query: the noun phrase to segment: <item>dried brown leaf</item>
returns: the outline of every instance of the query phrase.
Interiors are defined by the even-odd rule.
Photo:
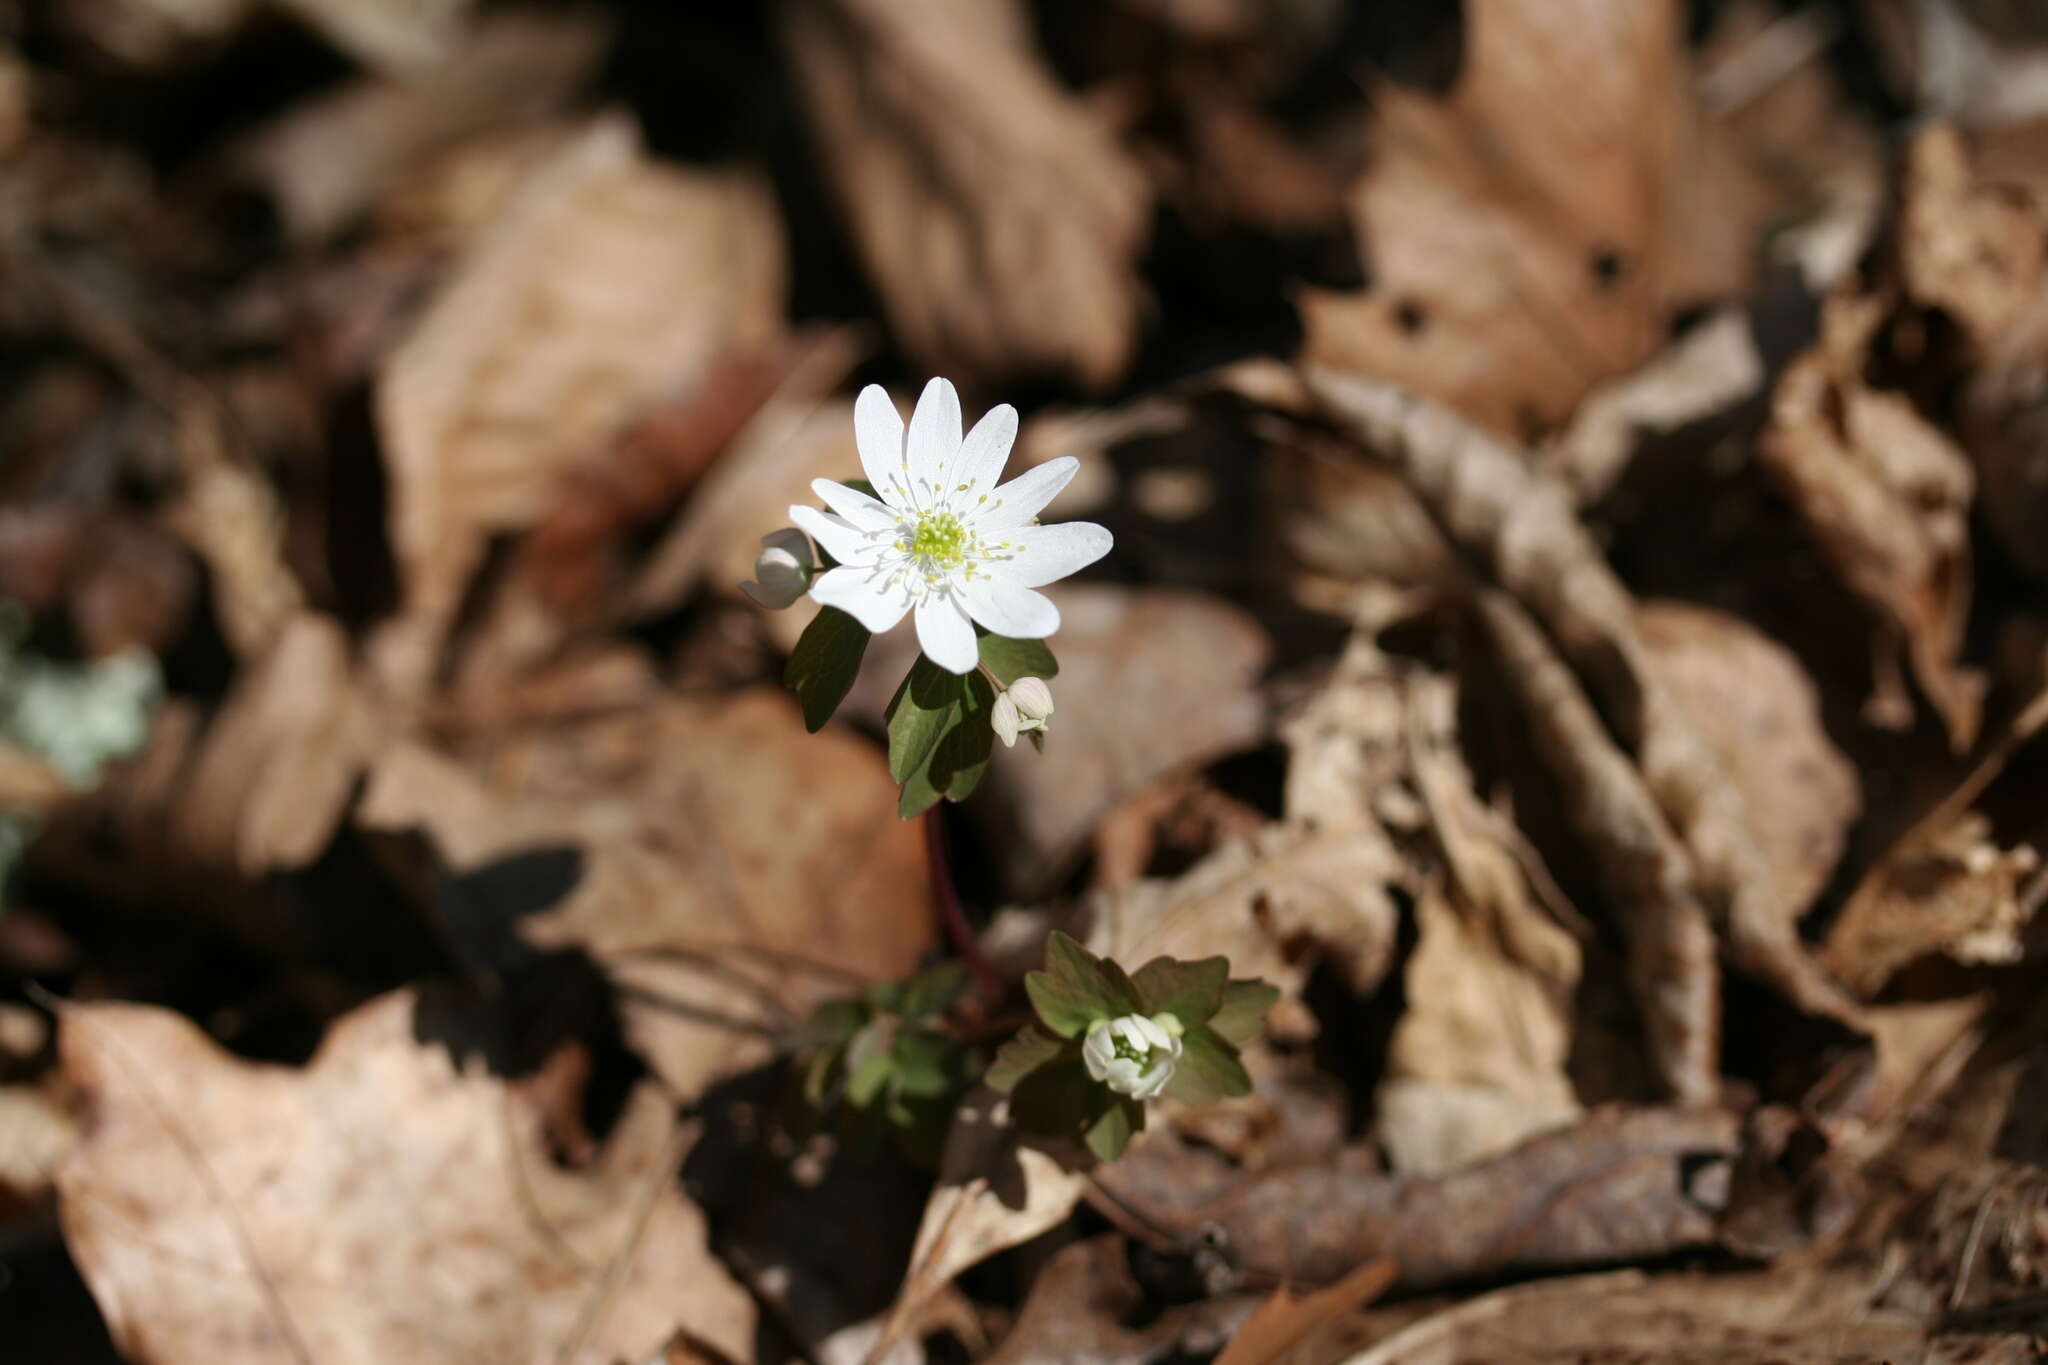
[[[775,1029],[826,993],[845,993],[848,980],[897,978],[915,966],[933,931],[928,869],[918,827],[895,819],[894,787],[873,747],[841,731],[809,735],[787,697],[764,689],[713,703],[667,698],[639,708],[496,738],[459,760],[417,744],[398,744],[377,760],[356,818],[369,829],[424,829],[447,867],[459,875],[525,854],[573,849],[580,865],[559,901],[520,916],[516,933],[534,948],[580,947],[627,986],[629,1030],[664,1078],[684,1095],[768,1057]]]
[[[1085,586],[1054,592],[1063,623],[1052,644],[1060,663],[1055,695],[1081,699],[1080,705],[1062,705],[1042,754],[1023,747],[996,753],[980,808],[1002,833],[1006,869],[1014,884],[1034,892],[1050,888],[1071,868],[1103,813],[1169,771],[1198,764],[1255,744],[1266,731],[1265,707],[1256,686],[1271,649],[1265,632],[1251,615],[1218,599],[1190,592]]]
[[[1673,303],[1735,292],[1747,281],[1749,248],[1764,202],[1750,176],[1704,123],[1691,97],[1680,6],[1665,0],[1589,0],[1537,6],[1489,0],[1467,7],[1465,54],[1457,86],[1442,100],[1383,81],[1374,86],[1374,160],[1354,190],[1353,211],[1372,286],[1364,296],[1304,291],[1305,356],[1315,363],[1382,377],[1444,402],[1496,430],[1523,434],[1558,423],[1595,382],[1634,367],[1658,345]]]
[[[1085,106],[1059,88],[1034,54],[1023,8],[1007,0],[962,7],[943,0],[804,0],[784,11],[784,33],[823,154],[819,159],[832,178],[899,337],[923,367],[972,384],[1020,372],[1068,370],[1089,387],[1105,387],[1124,372],[1133,349],[1142,294],[1134,265],[1147,233],[1148,190],[1138,168]]]
[[[1024,1136],[1009,1120],[1007,1099],[984,1086],[965,1097],[949,1128],[937,1183],[926,1205],[905,1279],[873,1357],[878,1358],[930,1301],[959,1274],[997,1252],[1016,1246],[1063,1222],[1078,1204],[1088,1184],[1087,1168],[1093,1161],[1076,1143],[1048,1143]]]
[[[61,1044],[66,1075],[92,1099],[85,1141],[59,1175],[66,1240],[125,1354],[166,1364],[300,1361],[393,1365],[451,1359],[608,1362],[645,1359],[681,1325],[738,1358],[750,1350],[755,1307],[706,1250],[704,1219],[678,1192],[673,1175],[686,1134],[647,1088],[635,1095],[598,1164],[576,1171],[550,1161],[533,1114],[511,1099],[504,1084],[416,1037],[415,998],[400,993],[374,1001],[338,1022],[305,1070],[250,1064],[226,1056],[190,1023],[161,1009],[126,1005],[72,1006],[62,1019]]]
[[[1963,454],[1948,437],[1922,417],[1902,393],[1871,388],[1862,375],[1884,304],[1876,297],[1837,293],[1824,307],[1821,339],[1780,374],[1768,424],[1757,443],[1758,458],[1779,481],[1837,575],[1877,616],[1883,632],[1877,647],[1887,654],[1904,649],[1919,685],[1938,713],[1957,752],[1967,749],[1976,734],[1982,682],[1957,662],[1972,592],[1968,513],[1975,480]]]
[[[469,138],[487,131],[495,136],[558,111],[593,72],[610,34],[592,10],[565,14],[500,14],[477,24],[442,62],[406,81],[368,76],[296,106],[227,152],[230,164],[269,193],[287,231],[300,240],[321,239],[355,221],[396,185]]]
[[[642,156],[631,126],[612,118],[599,122],[532,172],[383,370],[376,391],[377,416],[392,485],[391,536],[403,587],[402,615],[377,641],[379,673],[400,697],[417,696],[433,674],[443,641],[492,535],[528,528],[550,511],[566,471],[613,440],[633,418],[658,401],[690,389],[720,357],[770,344],[780,335],[784,266],[777,221],[765,187],[750,178],[709,176],[654,165]]]

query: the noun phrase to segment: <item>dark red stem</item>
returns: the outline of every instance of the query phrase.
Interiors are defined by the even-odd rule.
[[[983,954],[957,894],[947,855],[940,810],[933,808],[924,815],[926,842],[934,892],[938,902],[941,921],[958,955],[974,975],[981,991],[990,1006],[998,1005],[1006,994],[1002,979]]]

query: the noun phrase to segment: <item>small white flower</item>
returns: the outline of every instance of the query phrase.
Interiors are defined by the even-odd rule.
[[[772,610],[782,610],[794,604],[810,586],[814,567],[812,549],[808,538],[794,528],[784,528],[762,536],[762,549],[755,563],[756,580],[742,583],[741,588],[755,603]]]
[[[1055,710],[1050,690],[1043,680],[1029,676],[1018,679],[997,697],[992,707],[991,726],[1006,747],[1012,747],[1020,733],[1047,730],[1049,718]]]
[[[1010,638],[1039,639],[1055,633],[1061,621],[1056,607],[1035,589],[1067,576],[1107,554],[1113,539],[1106,529],[1090,523],[1038,524],[1035,517],[1072,479],[1080,463],[1070,455],[1052,459],[998,486],[1017,428],[1017,413],[1007,404],[992,408],[963,440],[959,398],[950,382],[936,377],[925,387],[907,429],[885,391],[872,384],[859,394],[855,408],[856,439],[865,476],[880,498],[819,478],[811,486],[832,512],[792,506],[791,517],[840,563],[809,586],[814,601],[846,611],[872,633],[886,632],[912,612],[921,650],[937,665],[959,675],[975,669],[979,656],[974,624]]]
[[[1085,1035],[1082,1056],[1090,1077],[1118,1092],[1142,1101],[1158,1095],[1170,1080],[1182,1050],[1180,1021],[1167,1013],[1148,1017],[1134,1014],[1093,1022]]]

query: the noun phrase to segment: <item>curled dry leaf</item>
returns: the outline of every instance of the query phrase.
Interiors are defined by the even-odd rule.
[[[610,35],[592,10],[562,14],[497,14],[474,26],[442,63],[408,81],[366,76],[294,107],[226,153],[232,168],[268,192],[287,231],[301,240],[323,238],[355,221],[401,181],[471,137],[529,123],[559,110],[595,69]]]
[[[1022,1244],[1064,1221],[1079,1202],[1088,1183],[1088,1156],[1077,1144],[1047,1142],[1024,1135],[1008,1120],[1007,1098],[984,1085],[964,1098],[948,1131],[937,1182],[926,1205],[905,1279],[873,1358],[879,1358],[926,1305],[959,1274],[997,1252]]]
[[[172,841],[184,850],[254,878],[273,871],[304,866],[324,851],[339,825],[376,740],[376,717],[356,684],[348,640],[333,619],[307,611],[290,621],[263,655],[251,661],[189,760],[178,802],[169,811]]]
[[[2002,548],[2019,567],[2038,578],[2048,578],[2048,540],[2039,531],[2048,518],[2048,376],[2048,227],[2037,192],[2028,196],[1975,166],[1955,129],[1939,123],[1921,132],[1911,144],[1902,192],[1899,258],[1902,283],[1912,301],[1938,309],[1961,325],[1977,365],[1966,374],[1961,401],[1961,429],[1983,487],[1979,507]]]
[[[1455,741],[1455,689],[1448,679],[1433,677],[1415,680],[1407,695],[1404,722],[1410,764],[1445,874],[1422,887],[1416,901],[1417,941],[1404,966],[1407,1006],[1388,1045],[1387,1074],[1376,1095],[1374,1130],[1397,1173],[1435,1175],[1509,1150],[1531,1135],[1571,1122],[1581,1110],[1565,1067],[1572,1048],[1573,999],[1581,973],[1580,945],[1542,906],[1516,853],[1502,843],[1501,823],[1480,805]]]
[[[1032,50],[1028,18],[1013,0],[961,6],[943,0],[805,0],[784,10],[783,29],[822,155],[898,336],[923,367],[972,384],[1019,372],[1065,370],[1090,387],[1107,387],[1125,370],[1133,348],[1142,296],[1134,262],[1148,231],[1148,191],[1139,169],[1086,107],[1058,87]]]
[[[1830,928],[1822,953],[1828,968],[1865,998],[1876,996],[1897,972],[1924,957],[1937,953],[1965,963],[2014,962],[2024,953],[2022,932],[2038,907],[2039,852],[2027,844],[2003,848],[1991,837],[1990,821],[1974,807],[1981,796],[2048,721],[2048,693],[2022,711],[2002,739],[1947,797],[1913,824],[1869,869]]]
[[[1710,1100],[1717,1090],[1720,1019],[1720,976],[1714,932],[1691,863],[1625,752],[1615,745],[1569,671],[1525,612],[1503,593],[1487,592],[1480,598],[1479,617],[1499,658],[1501,675],[1519,698],[1536,748],[1563,789],[1572,822],[1591,847],[1610,898],[1627,912],[1622,928],[1628,942],[1629,983],[1645,1021],[1650,1055],[1660,1080],[1672,1094],[1698,1103]]]
[[[1872,339],[1884,313],[1882,299],[1839,292],[1824,304],[1821,339],[1782,372],[1756,453],[1783,488],[1839,579],[1877,615],[1882,633],[1876,647],[1883,658],[1902,650],[1958,752],[1971,745],[1978,723],[1981,682],[1957,661],[1968,614],[1972,576],[1967,518],[1975,479],[1962,452],[1897,392],[1871,388],[1863,376]],[[1904,698],[1873,697],[1873,719],[1904,726]]]
[[[376,645],[380,673],[398,697],[416,697],[433,675],[443,640],[492,536],[528,528],[550,511],[566,471],[602,448],[646,408],[699,382],[714,359],[772,344],[782,331],[783,250],[770,194],[753,178],[702,175],[655,165],[643,157],[630,124],[605,118],[533,170],[378,377],[376,412],[391,481],[391,538],[401,575],[403,609]]]
[[[1613,488],[1643,446],[1672,431],[1726,412],[1760,394],[1765,382],[1765,367],[1743,311],[1725,307],[1689,330],[1634,371],[1594,389],[1576,409],[1567,428],[1536,454],[1558,472],[1581,504],[1595,502]]]
[[[1657,669],[1629,593],[1577,518],[1561,483],[1531,469],[1510,446],[1435,404],[1393,388],[1316,371],[1309,373],[1310,388],[1344,429],[1402,473],[1450,541],[1512,596],[1482,591],[1479,615],[1506,661],[1505,679],[1523,698],[1541,750],[1572,796],[1575,822],[1591,845],[1616,903],[1631,907],[1633,986],[1650,1019],[1650,1038],[1665,1082],[1677,1095],[1703,1101],[1712,1091],[1718,1033],[1710,940],[1715,931],[1735,964],[1769,982],[1802,1009],[1854,1027],[1852,1007],[1815,970],[1795,938],[1781,892],[1753,876],[1763,857],[1741,787],[1731,779],[1719,752]]]
[[[1256,744],[1266,731],[1265,707],[1256,685],[1271,651],[1265,632],[1251,615],[1223,601],[1196,593],[1087,586],[1052,592],[1063,616],[1054,643],[1061,671],[1053,683],[1056,695],[1087,698],[1086,704],[1060,710],[1042,754],[1020,749],[997,753],[981,808],[1002,832],[1011,883],[1035,892],[1049,888],[1070,870],[1102,814],[1165,773]]]
[[[575,864],[546,905],[492,901],[478,907],[476,952],[499,953],[510,935],[531,948],[582,948],[624,987],[629,1032],[665,1080],[688,1097],[715,1079],[767,1060],[776,1030],[825,994],[845,994],[848,982],[900,977],[913,968],[933,934],[929,876],[919,829],[894,818],[894,787],[873,747],[843,733],[808,734],[786,696],[763,689],[714,703],[669,699],[546,729],[502,736],[460,761],[417,744],[399,744],[377,759],[356,818],[369,829],[426,831],[445,866],[459,878],[520,859],[568,855]]]
[[[457,1066],[447,1050],[419,1042],[411,993],[378,998],[337,1022],[305,1070],[250,1064],[225,1055],[192,1024],[162,1009],[123,1005],[72,1006],[59,1033],[65,1075],[91,1099],[85,1140],[58,1175],[67,1243],[125,1355],[170,1365],[294,1361],[402,1365],[454,1358],[516,1362],[644,1360],[680,1326],[739,1359],[751,1348],[755,1306],[706,1250],[704,1218],[678,1193],[673,1175],[687,1135],[648,1088],[637,1091],[596,1164],[565,1170],[549,1158],[537,1115],[511,1096],[502,1080]]]
[[[1447,403],[1493,429],[1518,433],[1557,424],[1594,383],[1638,365],[1659,343],[1674,304],[1735,292],[1745,283],[1751,244],[1767,202],[1759,186],[1694,108],[1679,5],[1668,0],[1585,0],[1544,6],[1487,0],[1466,6],[1466,49],[1457,86],[1442,100],[1382,80],[1373,87],[1373,160],[1353,192],[1352,207],[1371,288],[1362,296],[1307,289],[1301,298],[1307,360],[1380,377]]]

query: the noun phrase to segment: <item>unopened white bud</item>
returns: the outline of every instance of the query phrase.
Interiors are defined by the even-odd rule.
[[[1017,679],[1007,690],[1006,695],[1012,698],[1019,715],[1027,721],[1038,723],[1036,728],[1044,728],[1044,722],[1052,716],[1055,710],[1053,697],[1047,682],[1037,677],[1027,676]]]
[[[1013,747],[1023,725],[1018,708],[1007,690],[996,697],[991,710],[990,719],[992,730],[1006,747]]]
[[[794,604],[808,590],[814,567],[811,545],[806,536],[794,528],[785,528],[762,536],[762,549],[755,563],[756,580],[742,583],[740,588],[757,604],[772,610],[782,610]]]
[[[1020,734],[1033,731],[1044,732],[1054,707],[1050,690],[1043,680],[1035,677],[1023,677],[1010,684],[995,700],[991,714],[991,727],[1007,748],[1013,746]]]

